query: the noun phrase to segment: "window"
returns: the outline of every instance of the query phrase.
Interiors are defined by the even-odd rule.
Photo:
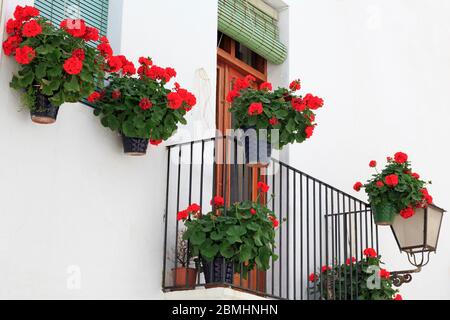
[[[84,19],[89,26],[97,28],[101,36],[106,35],[108,26],[108,18],[109,0],[35,0],[35,7],[39,9],[43,17],[48,19],[54,24],[59,26],[60,22],[65,19],[70,18],[76,19],[79,18]]]

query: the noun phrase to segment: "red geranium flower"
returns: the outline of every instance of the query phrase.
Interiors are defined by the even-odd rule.
[[[251,103],[248,110],[248,113],[250,116],[259,115],[263,113],[263,107],[262,103]]]
[[[301,84],[300,80],[296,80],[292,82],[289,87],[292,91],[297,91],[301,89]]]
[[[279,123],[278,119],[276,117],[272,117],[269,121],[270,125],[275,126]]]
[[[19,36],[10,36],[3,44],[3,49],[5,53],[5,55],[10,56],[13,54],[20,45],[22,41],[22,38]]]
[[[192,204],[186,209],[190,212],[194,214],[199,213],[201,211],[201,207],[197,204],[195,203],[193,204]]]
[[[73,36],[77,38],[82,38],[86,35],[87,27],[85,21],[81,19],[66,19],[61,22],[60,27],[68,33]]]
[[[109,68],[109,72],[113,73],[117,72],[121,70],[123,66],[123,59],[119,56],[114,56],[109,58],[108,63]]]
[[[35,20],[32,20],[24,24],[22,31],[22,35],[26,37],[35,37],[41,34],[42,32],[42,28],[40,24]]]
[[[261,192],[267,193],[269,191],[270,187],[271,186],[269,186],[265,183],[261,181],[259,182],[258,182],[257,186],[258,190],[263,191]]]
[[[234,99],[240,96],[240,93],[238,91],[234,90],[233,90],[229,92],[226,99],[227,102],[231,103],[235,100]]]
[[[171,109],[175,110],[179,109],[182,105],[183,104],[183,100],[181,96],[177,93],[179,92],[172,92],[167,95],[168,103],[168,107]]]
[[[122,72],[127,75],[132,75],[136,74],[136,69],[133,63],[129,61],[127,61],[123,66],[122,68]]]
[[[269,220],[272,222],[273,226],[273,228],[277,228],[279,225],[279,221],[275,218],[277,217],[271,216],[269,216]]]
[[[386,176],[385,181],[386,185],[393,187],[397,186],[399,182],[398,176],[395,174],[390,175]]]
[[[250,81],[246,79],[237,79],[234,85],[234,90],[239,92],[240,90],[247,89],[250,85]]]
[[[93,103],[95,102],[101,98],[101,94],[100,93],[95,91],[96,92],[94,92],[87,98],[88,102]]]
[[[315,127],[313,126],[309,126],[305,128],[306,139],[307,139],[311,138],[313,135]]]
[[[353,188],[355,191],[359,192],[363,186],[364,185],[360,182],[359,182],[355,183],[355,184]]]
[[[63,67],[65,71],[69,74],[74,75],[78,75],[82,71],[83,65],[82,61],[78,58],[76,57],[72,57],[68,59],[67,59],[64,64]]]
[[[22,6],[17,6],[14,13],[14,16],[17,20],[22,21],[27,21],[33,17],[39,16],[40,13],[39,10],[34,7],[30,6],[20,7]]]
[[[411,207],[409,207],[405,209],[400,211],[400,215],[405,219],[408,219],[412,217],[413,215],[414,217],[415,212],[413,208]]]
[[[148,58],[144,57],[140,57],[139,60],[139,64],[147,66],[151,66],[152,64],[152,60]]]
[[[211,205],[214,205],[216,207],[223,207],[224,205],[224,198],[220,196],[215,196],[211,201]]]
[[[405,153],[401,152],[399,152],[394,155],[394,157],[395,161],[400,164],[406,163],[408,161],[408,157]]]
[[[390,272],[384,269],[381,269],[379,273],[380,278],[388,280],[390,277]]]
[[[150,144],[156,146],[160,145],[163,141],[164,140],[150,140]]]
[[[110,58],[113,54],[113,51],[109,43],[107,42],[101,42],[97,47],[97,48],[102,56],[106,58]]]
[[[316,110],[320,108],[324,105],[324,103],[323,99],[320,98],[312,95],[313,94],[307,94],[304,98],[304,102],[307,106],[308,107],[313,110]]]
[[[412,173],[411,176],[416,179],[418,179],[416,180],[420,179],[420,175],[416,173]]]
[[[422,189],[419,191],[422,193],[423,197],[423,199],[426,203],[431,204],[433,203],[433,199],[432,196],[431,196],[426,188]]]
[[[326,273],[328,271],[333,269],[329,266],[325,265],[321,268],[322,273]]]
[[[178,212],[177,217],[177,221],[185,220],[189,218],[190,212],[188,210],[185,210]]]
[[[291,103],[292,106],[296,111],[303,112],[307,107],[303,100],[304,99],[298,98],[292,98]]]
[[[399,301],[403,300],[403,297],[399,294],[397,294],[394,298],[393,300],[395,300]]]
[[[21,48],[17,48],[15,51],[15,58],[18,63],[24,65],[30,64],[34,58],[35,58],[36,54],[34,49],[28,46],[25,46]]]
[[[85,59],[85,51],[81,48],[77,49],[75,49],[72,53],[72,57],[75,57],[82,61],[86,60]]]
[[[381,181],[377,181],[376,184],[377,187],[380,188],[384,187],[384,183]]]
[[[115,98],[115,100],[120,98],[122,94],[121,95],[121,91],[117,89],[118,90],[114,90],[111,95],[114,100]]]
[[[9,19],[6,24],[6,30],[7,34],[12,35],[20,31],[22,25],[21,21],[12,19]]]
[[[97,29],[93,27],[86,27],[86,30],[84,35],[83,38],[86,42],[93,41],[95,41],[94,42],[99,40],[99,33],[98,29]]]
[[[356,258],[354,257],[350,257],[352,258],[347,258],[346,261],[346,265],[348,265],[356,263]]]
[[[272,84],[268,82],[263,82],[260,86],[260,90],[269,91],[273,90],[272,89]]]
[[[312,282],[316,282],[318,280],[318,276],[316,274],[312,273],[311,273],[309,277],[309,281]]]
[[[139,104],[140,108],[145,111],[145,110],[149,110],[153,105],[151,101],[147,98],[142,98]]]
[[[364,253],[365,256],[372,258],[376,258],[378,256],[376,251],[374,251],[376,250],[372,248],[369,248],[365,249],[363,253]]]
[[[251,215],[256,215],[257,213],[255,209],[253,208],[251,208],[250,211]]]
[[[370,167],[375,168],[377,166],[377,162],[374,160],[372,160],[369,164]]]

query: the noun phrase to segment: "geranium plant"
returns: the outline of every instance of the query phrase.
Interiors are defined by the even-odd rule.
[[[390,157],[387,158],[387,164],[381,172],[376,172],[368,182],[364,186],[361,182],[357,182],[354,186],[354,190],[359,192],[364,187],[367,194],[371,205],[375,221],[378,225],[391,225],[396,215],[400,214],[403,218],[407,219],[413,216],[416,208],[424,208],[433,202],[433,199],[426,188],[427,182],[421,180],[419,174],[413,172],[407,155],[401,151],[395,154],[394,158]],[[377,164],[376,161],[370,161],[369,166],[376,169]]]
[[[181,88],[179,84],[175,82],[174,89],[169,89],[168,84],[176,75],[176,71],[172,68],[162,68],[154,64],[150,58],[142,57],[138,60],[140,65],[137,70],[132,62],[128,61],[124,56],[114,56],[108,59],[107,75],[107,85],[104,91],[94,93],[87,99],[96,106],[95,114],[101,118],[102,125],[120,133],[126,139],[131,139],[132,144],[128,150],[124,139],[125,152],[132,154],[144,154],[149,141],[155,146],[171,137],[177,129],[179,123],[186,124],[185,115],[196,105],[196,99],[194,95],[185,89]],[[134,146],[139,150],[132,150]]]
[[[234,122],[233,125],[235,129],[247,128],[251,127],[256,129],[268,130],[268,139],[271,140],[271,130],[275,129],[279,131],[279,138],[278,147],[281,148],[286,145],[296,142],[301,143],[310,138],[313,134],[314,130],[317,125],[315,121],[316,118],[315,111],[323,106],[324,102],[322,99],[311,94],[303,96],[297,95],[297,91],[301,89],[300,80],[293,81],[288,88],[278,88],[272,92],[272,86],[269,82],[262,83],[258,89],[254,89],[252,85],[256,79],[252,76],[248,76],[243,79],[237,79],[234,84],[233,89],[229,94],[227,98],[228,102],[232,103],[230,111],[233,115]]]
[[[97,29],[87,26],[83,20],[68,19],[61,22],[60,28],[54,26],[47,20],[39,15],[39,10],[30,6],[17,6],[13,18],[7,21],[6,26],[8,37],[3,44],[3,50],[7,56],[14,56],[16,61],[20,66],[18,73],[12,77],[11,87],[22,92],[24,104],[30,109],[34,120],[41,123],[52,123],[56,118],[58,107],[66,102],[76,102],[86,97],[103,84],[104,70],[103,72],[104,58],[96,49],[88,44],[99,40],[99,33]]]
[[[224,207],[224,200],[220,197],[216,197],[212,200],[213,210],[202,216],[200,207],[196,204],[191,205],[185,210],[178,213],[178,220],[183,220],[187,229],[183,237],[190,242],[191,256],[200,256],[205,262],[212,262],[218,255],[233,263],[235,272],[242,272],[244,279],[253,268],[267,271],[270,267],[270,261],[278,258],[273,252],[275,245],[275,229],[280,225],[274,213],[258,201],[246,201],[232,204],[229,208]],[[259,185],[260,193],[269,188],[262,181]]]
[[[402,300],[402,296],[398,294],[398,290],[393,288],[393,283],[390,272],[380,267],[383,265],[381,258],[373,248],[369,248],[364,251],[364,258],[360,261],[356,261],[355,257],[347,258],[345,264],[333,266],[323,266],[319,273],[313,273],[308,277],[311,284],[309,291],[313,297],[325,300]]]

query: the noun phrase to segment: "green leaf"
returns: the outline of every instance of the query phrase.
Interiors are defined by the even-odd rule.
[[[191,240],[192,244],[198,246],[202,245],[205,242],[206,238],[206,234],[203,232],[196,232],[196,233],[192,235]]]
[[[224,257],[228,259],[232,258],[233,257],[235,253],[234,250],[231,245],[230,245],[225,242],[223,242],[220,246],[220,254]]]
[[[242,245],[240,249],[240,262],[243,263],[249,261],[252,257],[252,247],[245,244],[246,245]]]
[[[212,259],[216,256],[219,251],[219,246],[216,244],[208,244],[206,245],[205,245],[200,248],[200,252],[202,256],[208,259]]]

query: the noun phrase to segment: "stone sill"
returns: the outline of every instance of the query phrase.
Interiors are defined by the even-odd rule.
[[[236,290],[229,288],[213,288],[207,289],[203,288],[199,288],[194,290],[172,291],[163,293],[164,300],[269,300],[269,299],[248,293]]]

